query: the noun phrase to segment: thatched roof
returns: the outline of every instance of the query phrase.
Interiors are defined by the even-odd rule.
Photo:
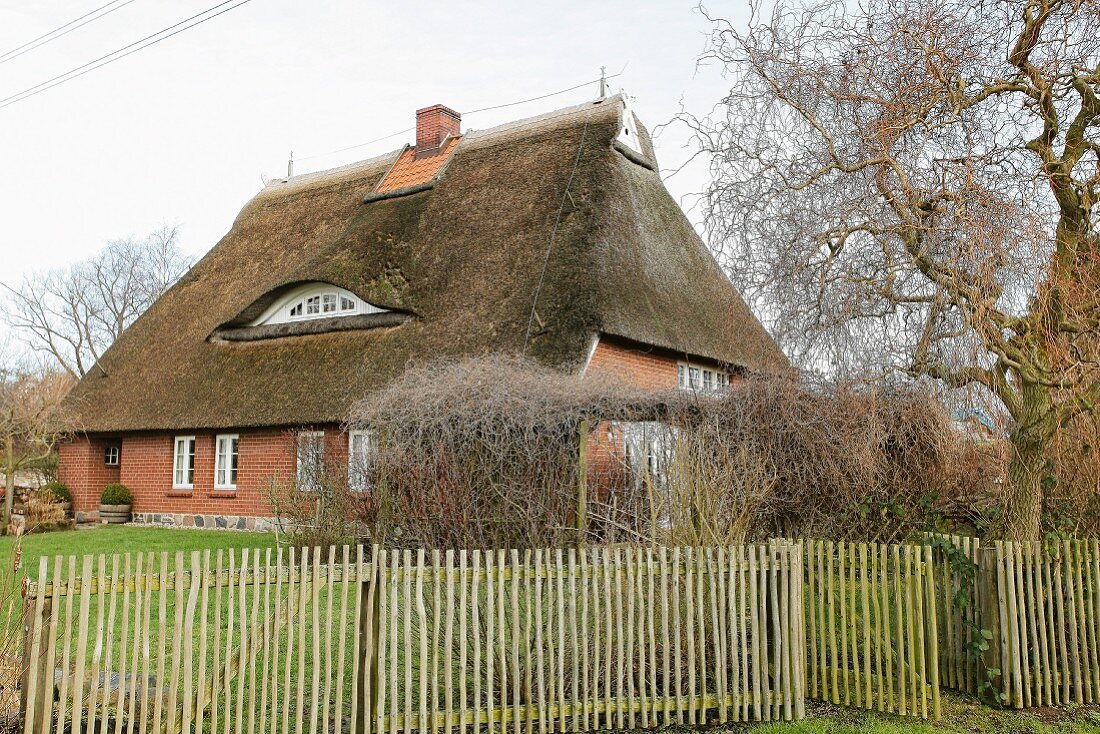
[[[575,370],[584,363],[593,336],[604,333],[753,370],[786,368],[785,358],[732,287],[656,174],[652,148],[644,129],[641,155],[614,142],[625,105],[616,97],[484,131],[465,132],[434,185],[413,187],[408,195],[369,196],[402,151],[333,170],[270,183],[246,205],[223,240],[128,330],[72,392],[87,431],[170,430],[312,424],[343,421],[353,402],[402,372],[407,364],[441,357],[522,351],[531,320],[528,354],[550,365]],[[238,324],[292,286],[312,280],[333,283],[404,317],[372,321],[361,328],[232,340],[217,338],[218,329]]]

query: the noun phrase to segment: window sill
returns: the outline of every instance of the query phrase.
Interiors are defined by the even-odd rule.
[[[193,494],[193,488],[174,488],[166,493],[166,496],[171,497],[191,497]]]
[[[214,488],[210,493],[209,498],[216,498],[231,499],[236,497],[237,493],[237,488]]]

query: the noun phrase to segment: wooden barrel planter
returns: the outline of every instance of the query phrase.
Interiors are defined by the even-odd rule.
[[[115,505],[100,504],[99,507],[99,515],[102,523],[111,524],[123,524],[128,523],[131,519],[131,504]]]

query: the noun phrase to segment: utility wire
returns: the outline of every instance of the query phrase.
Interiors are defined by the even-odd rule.
[[[544,99],[573,91],[600,81],[600,77],[564,89],[522,100],[477,109],[459,113],[464,116],[468,116],[482,112],[506,108]],[[416,128],[408,128],[362,143],[343,148],[307,156],[299,156],[295,160],[300,161],[309,160],[348,151],[359,148],[413,131]],[[606,80],[620,76],[625,72],[621,71],[615,74],[601,77]]]
[[[84,26],[102,18],[130,4],[136,0],[127,0],[119,5],[120,0],[112,0],[112,1],[93,10],[67,23],[0,55],[0,64],[6,63],[22,55],[62,37]],[[111,8],[99,15],[95,14],[107,8]]]
[[[0,109],[22,101],[142,50],[197,26],[251,2],[253,0],[224,0],[218,4],[94,60],[0,100]],[[225,7],[218,12],[211,14],[214,10]]]
[[[393,133],[368,141],[336,150],[326,152],[297,158],[297,161],[308,160],[321,157],[349,151],[389,139],[397,136],[406,134],[415,130],[415,126]]]
[[[523,100],[492,106],[482,108],[462,113],[465,115],[470,115],[486,111],[501,109],[544,99],[577,90],[590,84],[599,82],[600,78],[587,81],[568,88]],[[620,76],[624,72],[620,72],[613,75],[601,77],[606,80]]]

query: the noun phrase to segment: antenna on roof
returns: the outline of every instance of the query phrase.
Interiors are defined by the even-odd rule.
[[[607,95],[607,86],[606,67],[601,65],[600,70],[601,75],[599,82],[599,99],[604,99]]]
[[[293,151],[290,151],[287,172],[287,178],[293,177],[294,173],[294,164]]]

